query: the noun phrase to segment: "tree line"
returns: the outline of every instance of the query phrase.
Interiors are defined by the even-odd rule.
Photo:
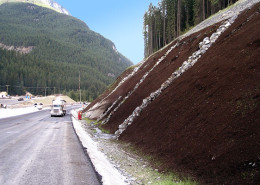
[[[79,100],[79,72],[80,70],[81,88],[82,96],[82,100],[86,101],[86,100],[90,101],[96,98],[99,94],[103,92],[107,86],[113,79],[105,78],[107,77],[100,76],[99,71],[95,69],[90,69],[85,65],[73,65],[66,63],[44,60],[39,57],[27,54],[28,55],[22,55],[18,54],[14,51],[9,51],[0,49],[0,91],[6,91],[6,85],[10,85],[8,92],[11,95],[23,95],[27,91],[35,95],[48,95],[56,93],[57,94],[66,94],[70,96],[75,100]]]
[[[195,25],[201,22],[207,18],[214,14],[220,10],[225,8],[230,5],[234,3],[239,0],[161,0],[157,6],[150,4],[148,9],[145,13],[143,19],[144,50],[145,57],[147,57],[156,51],[163,47]]]

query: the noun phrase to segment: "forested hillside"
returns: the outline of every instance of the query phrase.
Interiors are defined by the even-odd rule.
[[[79,85],[79,74],[80,72],[82,94],[84,99],[90,100],[102,92],[124,69],[132,64],[129,60],[117,52],[113,43],[97,33],[91,31],[85,23],[73,17],[58,13],[49,9],[30,4],[22,3],[8,3],[0,6],[0,43],[12,49],[10,50],[0,49],[0,82],[1,90],[5,90],[5,85],[10,85],[9,89],[9,93],[14,94],[22,94],[25,90],[37,94],[44,94],[47,86],[47,94],[51,93],[70,92],[71,97],[76,98],[77,92]],[[21,54],[13,50],[18,47],[31,47],[32,51],[27,54]]]
[[[145,57],[147,57],[167,44],[191,28],[217,12],[230,5],[235,3],[238,0],[161,0],[157,6],[150,4],[148,11],[144,15],[144,33],[145,52]]]

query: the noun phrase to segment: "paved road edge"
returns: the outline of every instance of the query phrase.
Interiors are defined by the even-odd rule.
[[[93,165],[98,174],[101,176],[101,180],[104,185],[122,185],[127,184],[126,181],[126,177],[125,177],[121,174],[119,172],[109,161],[105,155],[105,154],[98,150],[97,143],[92,140],[88,133],[84,131],[84,130],[81,126],[81,122],[74,117],[78,114],[77,113],[74,109],[72,112],[71,110],[72,120],[73,126],[77,135],[83,146],[86,150]]]

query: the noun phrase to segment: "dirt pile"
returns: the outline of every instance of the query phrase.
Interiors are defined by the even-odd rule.
[[[131,125],[120,135],[119,139],[136,145],[146,154],[151,155],[161,162],[160,170],[168,169],[191,175],[203,183],[208,184],[258,184],[260,177],[260,111],[259,107],[260,91],[260,3],[242,12],[235,21],[198,60],[196,64],[176,79],[134,119]],[[89,109],[102,101],[107,102],[102,112],[108,111],[103,119],[110,115],[109,120],[102,127],[114,133],[136,108],[142,104],[143,100],[162,85],[174,71],[178,70],[187,59],[199,48],[199,44],[206,38],[214,34],[223,22],[220,22],[172,43],[139,65],[139,69],[115,90],[107,91],[98,101],[87,108]],[[179,45],[166,55],[167,51],[176,44]],[[123,98],[114,103],[121,96]],[[164,56],[162,62],[160,60]],[[116,111],[112,111],[117,107]]]

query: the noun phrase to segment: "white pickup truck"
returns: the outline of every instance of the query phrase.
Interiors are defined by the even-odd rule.
[[[65,116],[66,114],[66,102],[65,100],[57,99],[55,100],[53,100],[52,104],[51,113],[51,117],[56,116]]]

